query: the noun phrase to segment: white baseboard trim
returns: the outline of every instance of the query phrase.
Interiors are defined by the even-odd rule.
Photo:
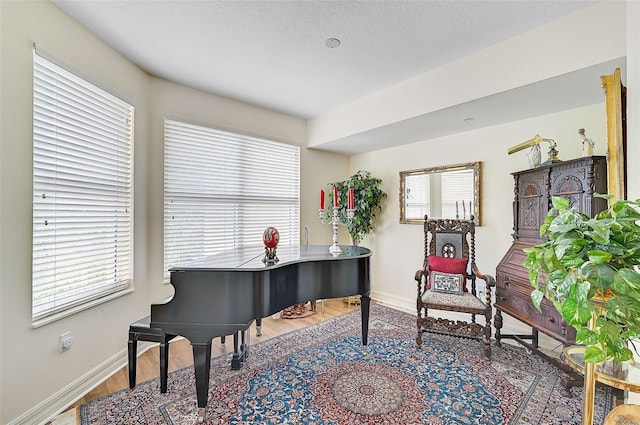
[[[6,425],[29,425],[36,424],[43,425],[51,421],[58,415],[66,410],[88,393],[104,382],[110,377],[124,367],[128,365],[128,358],[127,349],[125,348],[91,370],[24,413],[11,421]],[[139,342],[138,347],[138,356],[156,344],[145,342]]]
[[[416,304],[415,300],[409,300],[409,299],[385,292],[375,290],[371,290],[371,298],[377,302],[385,305],[389,307],[394,308],[410,313],[415,313],[416,309]]]

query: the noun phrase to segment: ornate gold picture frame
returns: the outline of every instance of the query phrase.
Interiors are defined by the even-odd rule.
[[[607,121],[607,142],[608,164],[608,193],[615,196],[610,202],[615,202],[615,200],[626,199],[626,88],[622,85],[620,68],[617,68],[612,75],[601,76],[602,86],[605,92],[605,97]]]

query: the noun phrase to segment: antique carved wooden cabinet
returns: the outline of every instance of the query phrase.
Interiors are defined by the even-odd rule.
[[[551,206],[551,198],[559,195],[568,199],[571,205],[590,217],[607,208],[606,200],[593,197],[593,193],[607,193],[607,165],[605,156],[592,156],[561,162],[513,173],[515,186],[514,191],[513,214],[514,224],[513,243],[498,265],[496,272],[496,294],[495,337],[498,345],[503,338],[514,339],[524,345],[540,354],[538,347],[538,332],[542,332],[566,345],[575,342],[575,330],[565,322],[550,302],[544,298],[541,308],[541,313],[536,310],[530,298],[532,288],[529,282],[528,271],[523,264],[526,256],[522,249],[542,242],[539,231]],[[502,334],[503,312],[530,326],[532,330],[531,335]]]

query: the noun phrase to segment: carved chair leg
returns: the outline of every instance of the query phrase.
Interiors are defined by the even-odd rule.
[[[485,344],[484,353],[487,358],[491,359],[492,352],[491,347],[491,324],[489,320],[486,325],[484,329],[485,340],[484,343]]]
[[[419,350],[422,344],[422,333],[423,321],[425,316],[424,312],[424,308],[421,303],[420,293],[418,293],[418,298],[416,306],[417,312],[417,318],[416,322],[417,328],[416,345]]]
[[[492,354],[491,349],[492,323],[491,325],[492,311],[491,304],[487,303],[484,314],[485,318],[484,337],[485,335],[485,355],[490,359]]]
[[[503,325],[503,320],[501,310],[499,307],[496,307],[496,312],[494,320],[494,325],[496,330],[495,333],[496,345],[501,348],[501,329]]]
[[[416,339],[416,341],[419,349],[421,347],[424,324],[428,315],[428,311],[427,307],[423,306],[422,306],[421,310],[421,314],[419,315],[418,326],[418,336]]]

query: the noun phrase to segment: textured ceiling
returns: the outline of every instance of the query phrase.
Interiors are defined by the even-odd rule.
[[[310,118],[338,106],[450,62],[592,4],[588,0],[435,1],[172,1],[52,0],[55,4],[132,61],[151,74],[192,87],[303,118]],[[325,48],[325,39],[336,36],[342,43],[337,49]]]

